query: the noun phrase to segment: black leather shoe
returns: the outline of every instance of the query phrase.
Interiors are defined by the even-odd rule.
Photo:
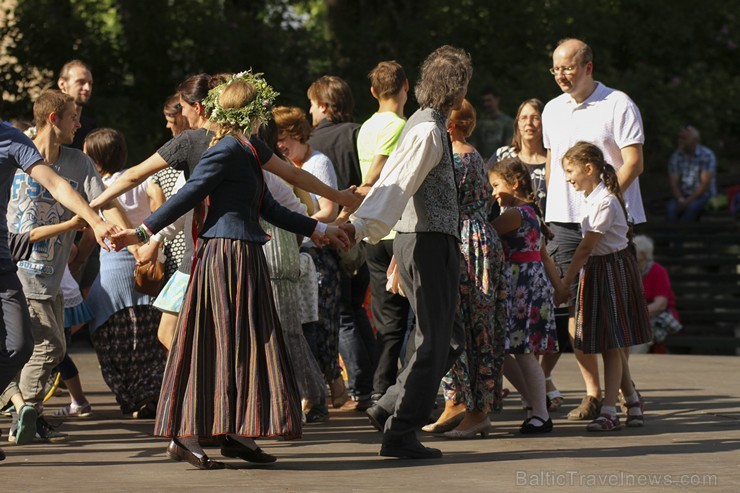
[[[3,450],[0,447],[0,461],[1,461],[5,460],[6,456]]]
[[[274,456],[263,451],[261,448],[251,449],[237,440],[232,438],[227,435],[221,448],[221,454],[226,457],[233,458],[239,458],[245,461],[261,464],[268,464],[276,462],[277,458]]]
[[[168,445],[166,454],[171,459],[177,461],[186,461],[195,467],[202,470],[207,470],[224,469],[225,467],[224,463],[212,460],[205,455],[199,457],[174,439]]]
[[[385,409],[376,404],[375,404],[368,408],[365,412],[369,419],[371,425],[378,431],[383,432],[386,421],[389,419],[390,415]]]
[[[520,434],[540,434],[552,432],[554,427],[551,418],[548,418],[546,421],[541,418],[537,416],[533,416],[524,421],[524,422],[520,428]],[[536,420],[542,424],[540,426],[536,426],[533,424],[533,420]]]
[[[442,452],[438,449],[426,447],[418,441],[411,441],[413,442],[395,443],[383,443],[379,454],[380,456],[401,458],[406,459],[436,459],[442,457]]]

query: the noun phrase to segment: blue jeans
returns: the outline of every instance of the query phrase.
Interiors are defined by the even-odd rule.
[[[354,277],[350,278],[348,274],[342,271],[341,289],[339,341],[339,351],[347,371],[349,393],[356,399],[369,398],[373,388],[373,377],[376,365],[376,358],[375,351],[376,343],[371,324],[362,305],[364,301],[369,283],[369,273],[367,264],[363,264]]]
[[[0,277],[0,392],[2,396],[0,404],[5,404],[15,390],[9,394],[5,392],[7,387],[18,375],[33,353],[34,342],[28,308],[21,284],[15,272],[1,272]]]
[[[666,206],[666,217],[668,221],[682,221],[687,222],[694,221],[698,221],[702,214],[706,205],[710,198],[708,194],[706,194],[688,203],[682,211],[678,211],[678,201],[675,199],[671,199]]]

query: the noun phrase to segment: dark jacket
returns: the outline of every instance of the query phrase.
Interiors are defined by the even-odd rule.
[[[153,232],[157,232],[191,209],[207,197],[210,201],[207,216],[200,234],[202,238],[226,238],[265,243],[269,238],[259,225],[260,217],[283,229],[309,237],[314,231],[317,221],[284,208],[275,201],[265,186],[262,170],[252,150],[232,136],[228,136],[206,151],[185,185],[159,209],[143,222]],[[262,164],[271,158],[273,152],[258,139],[249,139],[257,151]]]
[[[359,132],[360,125],[352,122],[334,123],[326,119],[321,121],[313,131],[308,141],[309,145],[316,150],[324,154],[331,160],[336,172],[338,189],[342,190],[347,188],[351,185],[360,185],[362,181],[357,146],[357,136]]]

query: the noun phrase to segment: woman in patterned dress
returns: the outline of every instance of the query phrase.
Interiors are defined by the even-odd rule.
[[[506,282],[503,250],[498,235],[487,220],[493,201],[491,189],[486,177],[482,157],[466,140],[475,127],[475,111],[468,101],[464,100],[461,109],[452,112],[448,126],[454,154],[455,178],[457,183],[460,212],[461,259],[460,300],[457,317],[465,329],[465,351],[442,380],[446,406],[436,423],[426,426],[422,430],[437,433],[443,432],[448,438],[470,438],[478,434],[487,435],[490,425],[488,414],[501,409],[502,368],[504,356],[506,322]]]

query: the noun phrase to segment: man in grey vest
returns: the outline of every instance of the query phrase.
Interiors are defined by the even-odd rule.
[[[414,459],[438,458],[443,455],[439,450],[422,446],[416,436],[416,430],[427,423],[435,401],[440,381],[462,351],[462,329],[455,321],[460,267],[458,198],[453,166],[451,145],[446,129],[450,112],[462,105],[472,73],[470,56],[464,51],[444,45],[428,56],[421,66],[420,79],[414,90],[420,109],[409,118],[396,148],[389,157],[379,178],[360,207],[352,217],[352,224],[342,226],[351,238],[377,243],[393,228],[397,233],[394,250],[401,285],[416,316],[416,327],[409,344],[413,351],[397,378],[396,382],[376,404],[367,411],[371,424],[384,433],[380,456]]]

